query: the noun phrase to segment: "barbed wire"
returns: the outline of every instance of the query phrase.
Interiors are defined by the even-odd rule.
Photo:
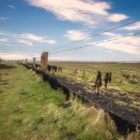
[[[103,31],[101,32],[97,32],[99,33],[94,34],[89,37],[88,38],[76,41],[73,41],[64,45],[59,46],[56,48],[50,49],[49,52],[51,52],[51,51],[59,49],[70,46],[70,45],[78,43],[83,41],[92,39],[97,36],[104,34],[104,33],[113,31],[121,28],[135,23],[139,21],[140,21],[140,19],[136,19],[138,20],[134,20],[129,22],[128,23],[117,26]]]
[[[109,42],[117,40],[123,38],[132,36],[136,36],[136,35],[140,34],[140,32],[138,32],[136,33],[128,34],[120,36],[116,38],[111,39],[98,42],[96,42],[92,44],[88,44],[86,45],[73,48],[67,48],[60,51],[56,51],[52,53],[49,54],[51,55],[56,54],[68,51],[71,51],[84,48],[89,47],[93,47],[91,46],[96,45]]]

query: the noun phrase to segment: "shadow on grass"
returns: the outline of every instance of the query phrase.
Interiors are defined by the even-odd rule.
[[[8,85],[8,80],[1,80],[0,83],[0,85]]]
[[[4,64],[0,64],[0,69],[12,69],[17,68],[15,66],[11,66]]]

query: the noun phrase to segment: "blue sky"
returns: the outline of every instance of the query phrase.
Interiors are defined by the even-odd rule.
[[[0,0],[0,57],[7,59],[19,59],[37,57],[44,51],[49,51],[49,60],[61,60],[102,61],[140,61],[140,36],[131,36],[100,44],[95,44],[95,42],[99,42],[108,39],[119,37],[126,34],[135,33],[140,31],[140,21],[120,29],[111,32],[107,32],[87,41],[90,36],[103,31],[119,25],[124,24],[137,19],[140,19],[139,14],[140,4],[139,0],[83,0]],[[61,51],[61,49],[55,49],[65,44],[62,50],[69,48],[73,48],[86,45],[88,44],[92,44],[90,47],[86,48],[79,49],[71,51],[67,51],[59,53],[53,53],[57,51]],[[84,40],[74,44],[69,45],[65,45],[70,42]]]

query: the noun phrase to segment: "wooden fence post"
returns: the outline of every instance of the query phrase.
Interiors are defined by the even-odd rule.
[[[43,52],[41,56],[41,69],[44,74],[47,74],[48,70],[48,52]]]
[[[85,76],[85,70],[83,70],[83,76],[82,76],[84,80]]]
[[[29,63],[28,62],[28,59],[25,59],[25,64]]]
[[[37,58],[33,57],[33,67],[35,67],[36,63],[36,59]]]

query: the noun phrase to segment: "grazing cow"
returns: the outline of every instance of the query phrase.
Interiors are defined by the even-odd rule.
[[[94,89],[95,91],[97,87],[97,93],[99,93],[99,90],[102,85],[102,75],[100,71],[98,71],[97,74],[96,82],[95,83]]]
[[[62,71],[62,67],[60,65],[58,68],[58,72],[61,72]]]
[[[135,79],[136,79],[136,75],[134,74],[131,76]]]
[[[75,67],[74,72],[76,75],[77,73],[77,69]]]
[[[105,83],[105,89],[107,89],[107,84],[109,83],[110,79],[110,73],[108,71],[105,75],[104,81]]]
[[[120,74],[126,79],[124,80],[129,80],[131,76],[130,74],[123,72]]]
[[[51,69],[51,65],[48,65],[48,70],[50,73]]]
[[[111,72],[107,72],[105,75],[104,81],[105,83],[105,89],[107,89],[107,84],[111,82],[112,78],[112,73]]]
[[[109,72],[109,82],[113,81],[112,80],[112,72]]]
[[[129,80],[130,79],[130,75],[128,73],[125,78],[127,79],[125,80]]]
[[[53,73],[58,71],[58,67],[56,66],[48,65],[48,71],[51,72],[52,70]]]
[[[57,66],[52,66],[53,72],[57,72]]]

